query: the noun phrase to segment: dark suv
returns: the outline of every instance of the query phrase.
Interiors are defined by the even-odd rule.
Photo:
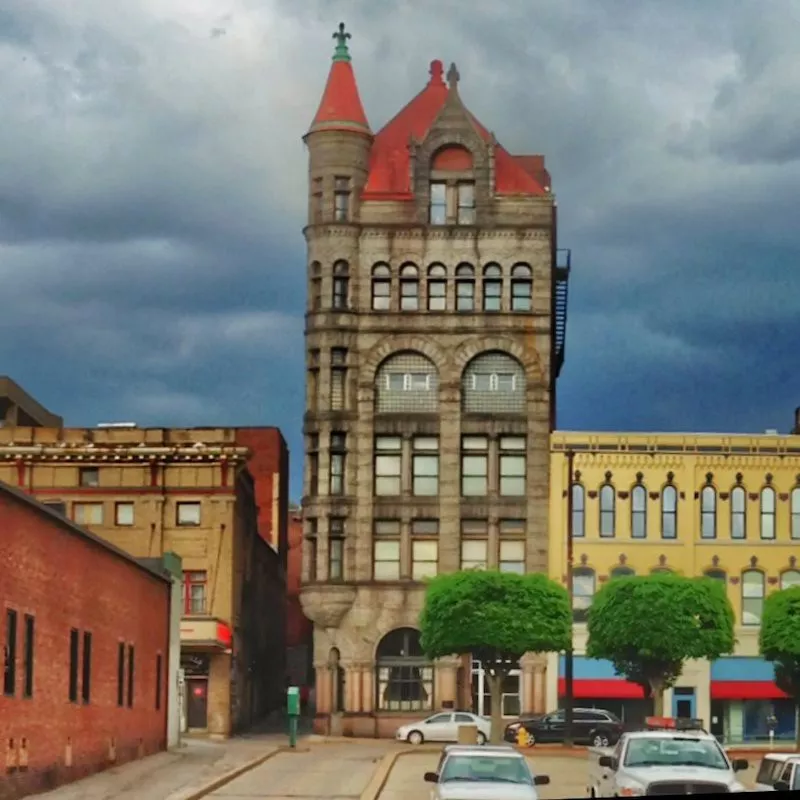
[[[611,712],[601,709],[574,708],[573,713],[573,741],[577,744],[589,744],[596,747],[607,747],[615,744],[624,730],[623,722]],[[524,727],[528,735],[528,744],[545,743],[560,743],[564,741],[565,731],[565,713],[563,709],[554,712],[524,717],[506,727],[504,735],[505,741],[517,743],[519,728]]]

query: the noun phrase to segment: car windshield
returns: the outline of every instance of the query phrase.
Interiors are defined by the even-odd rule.
[[[789,788],[793,791],[800,791],[800,763],[795,768],[791,787]]]
[[[632,767],[653,766],[694,766],[725,770],[730,768],[726,758],[715,741],[686,737],[646,737],[629,740],[624,766]]]
[[[441,775],[440,782],[445,783],[451,781],[468,781],[473,782],[487,781],[531,785],[533,780],[524,758],[497,756],[464,756],[454,755],[446,759]]]

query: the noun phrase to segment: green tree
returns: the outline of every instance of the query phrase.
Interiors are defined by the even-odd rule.
[[[664,713],[663,691],[672,686],[680,675],[684,661],[691,659],[715,659],[732,651],[735,643],[733,611],[722,583],[711,578],[689,578],[669,573],[657,573],[645,576],[620,577],[606,583],[596,595],[589,610],[587,624],[588,632],[587,655],[592,658],[605,659],[612,662],[617,673],[642,686],[647,697],[653,697],[656,716]]]
[[[765,659],[773,663],[776,683],[781,690],[794,699],[796,706],[800,706],[800,585],[771,593],[765,601],[759,638],[760,652]],[[797,746],[800,750],[800,724],[796,732]]]
[[[561,651],[569,647],[571,636],[571,616],[566,589],[542,574],[517,575],[492,571],[471,570],[441,575],[431,580],[427,588],[424,608],[420,617],[421,644],[428,657],[433,659],[458,654],[469,654],[480,660],[486,671],[491,696],[492,742],[502,741],[501,691],[503,679],[525,653]]]

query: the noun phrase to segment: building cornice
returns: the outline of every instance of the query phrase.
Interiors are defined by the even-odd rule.
[[[104,445],[83,444],[63,442],[55,445],[19,445],[12,443],[0,446],[0,462],[5,461],[91,463],[226,463],[231,464],[246,463],[251,451],[246,447],[190,446]]]

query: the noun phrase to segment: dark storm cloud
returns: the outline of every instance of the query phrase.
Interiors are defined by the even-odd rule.
[[[430,59],[458,62],[464,101],[512,152],[545,153],[559,203],[560,245],[574,250],[567,361],[562,378],[559,425],[572,428],[757,429],[788,426],[798,393],[790,364],[799,334],[800,235],[796,221],[800,180],[799,16],[792,1],[537,0],[406,2],[303,0],[136,0],[120,5],[101,0],[5,0],[0,15],[0,91],[5,109],[0,138],[0,366],[76,425],[122,417],[155,424],[279,424],[294,450],[293,495],[299,496],[303,363],[305,154],[300,138],[314,115],[329,68],[333,29],[343,19],[352,33],[351,51],[368,118],[376,130],[426,84]]]

